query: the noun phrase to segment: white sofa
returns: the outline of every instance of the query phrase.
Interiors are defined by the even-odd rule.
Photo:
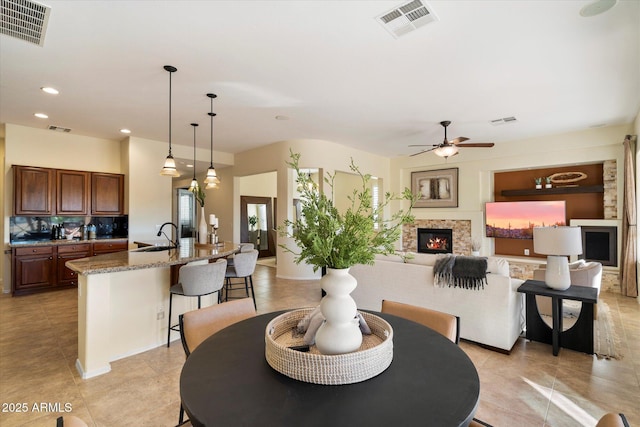
[[[377,256],[374,265],[354,265],[349,272],[359,281],[357,287],[351,294],[359,308],[380,311],[382,299],[386,299],[420,306],[452,314],[460,317],[460,338],[472,341],[509,353],[524,327],[523,294],[518,293],[517,289],[524,281],[509,277],[509,264],[504,258],[488,257],[487,283],[484,288],[479,290],[434,286],[433,266],[437,255],[423,254],[415,254],[414,258],[404,262],[400,255]]]

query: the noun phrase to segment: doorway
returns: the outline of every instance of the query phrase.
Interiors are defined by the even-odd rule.
[[[240,196],[241,213],[240,224],[240,234],[241,242],[246,242],[253,243],[255,248],[259,250],[259,257],[264,257],[275,256],[275,245],[273,237],[275,233],[273,226],[273,221],[272,198],[268,197],[246,196]]]
[[[195,198],[193,193],[187,189],[177,189],[177,221],[178,229],[180,230],[179,235],[180,238],[191,237],[195,237],[196,228],[195,207]]]

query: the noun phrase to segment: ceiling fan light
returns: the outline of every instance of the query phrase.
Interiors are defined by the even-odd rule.
[[[160,175],[164,176],[179,177],[180,175],[176,168],[176,166],[174,158],[170,155],[169,154],[166,159],[163,167],[160,173]]]
[[[438,156],[446,158],[456,154],[458,151],[458,147],[454,145],[445,145],[437,148],[433,150],[434,154],[438,155]]]

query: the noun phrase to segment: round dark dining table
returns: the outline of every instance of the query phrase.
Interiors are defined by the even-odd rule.
[[[270,320],[284,312],[276,312],[257,316],[232,325],[209,337],[192,352],[185,362],[180,378],[180,395],[186,412],[193,426],[304,426],[358,427],[363,426],[467,426],[471,420],[478,406],[480,385],[476,368],[462,349],[435,331],[417,323],[384,313],[373,313],[387,321],[393,327],[393,360],[390,366],[380,374],[363,382],[345,385],[320,385],[294,380],[276,371],[265,360],[265,329]]]

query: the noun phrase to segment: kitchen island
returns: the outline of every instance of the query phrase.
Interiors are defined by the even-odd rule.
[[[110,362],[155,348],[166,343],[168,319],[164,315],[168,313],[169,291],[171,283],[171,270],[188,263],[206,263],[213,259],[229,256],[239,250],[239,245],[227,242],[219,246],[199,245],[191,239],[182,239],[178,248],[153,246],[69,261],[66,266],[78,273],[78,356],[76,367],[83,378],[91,378],[111,371]],[[175,298],[173,311],[175,315],[172,324],[177,323],[177,314],[197,308],[197,298]],[[215,294],[201,300],[203,306],[216,303],[217,299]],[[179,338],[176,332],[172,340]]]

